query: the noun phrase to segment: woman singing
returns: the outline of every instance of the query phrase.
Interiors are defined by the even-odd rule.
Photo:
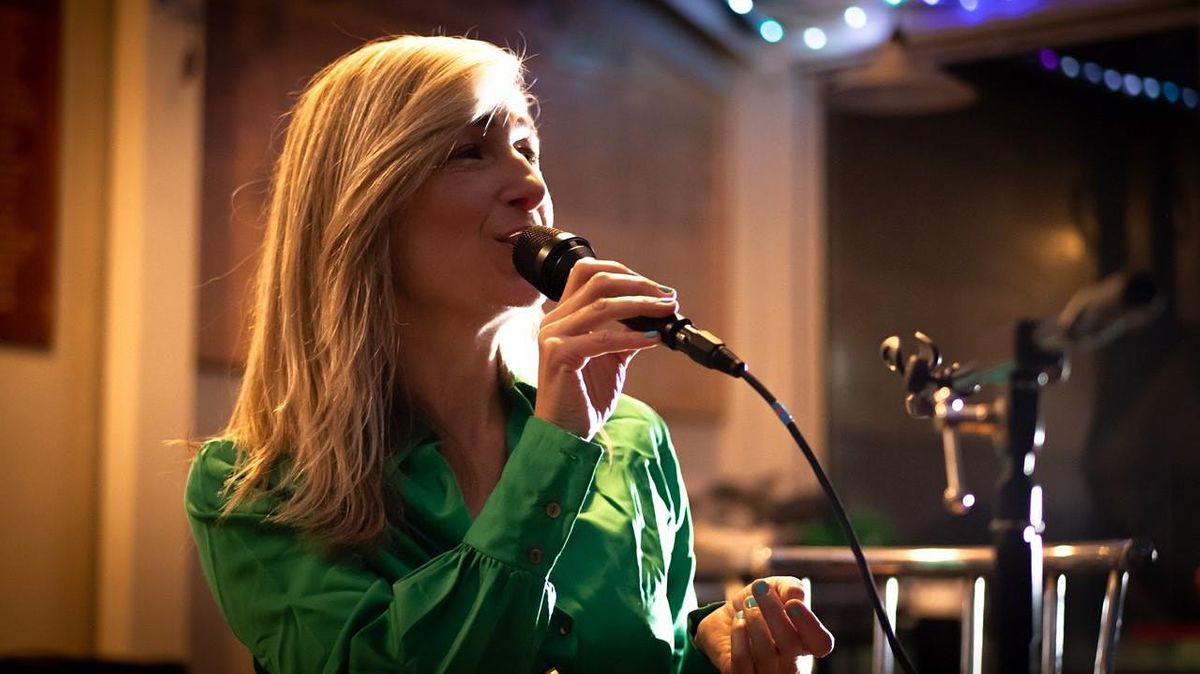
[[[620,394],[632,356],[657,344],[658,334],[630,331],[618,319],[672,314],[679,308],[675,292],[608,260],[583,260],[573,270],[561,302],[543,315],[543,297],[513,270],[513,237],[527,226],[553,225],[552,203],[538,165],[539,143],[519,58],[493,45],[469,39],[407,36],[369,44],[335,61],[312,80],[292,112],[285,144],[274,171],[249,354],[238,401],[225,432],[199,449],[191,470],[185,502],[205,576],[231,628],[253,653],[257,669],[272,672],[702,672],[793,672],[797,654],[828,654],[833,639],[807,607],[798,580],[778,577],[753,582],[732,601],[696,610],[690,506],[663,420],[646,405]],[[504,356],[525,344],[538,353],[536,386],[512,373]]]

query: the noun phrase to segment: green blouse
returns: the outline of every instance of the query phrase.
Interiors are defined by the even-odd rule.
[[[686,492],[664,422],[646,404],[624,396],[604,428],[611,451],[532,416],[534,388],[519,382],[508,389],[507,462],[500,481],[477,517],[473,519],[433,435],[418,438],[387,463],[385,477],[403,501],[403,523],[389,530],[389,543],[375,553],[332,559],[305,544],[295,530],[266,520],[276,503],[264,497],[220,518],[222,486],[234,467],[235,449],[229,441],[208,442],[193,461],[186,492],[186,507],[205,576],[228,623],[262,669],[287,674],[306,672],[539,672],[555,667],[561,672],[711,672],[716,671],[688,637],[687,617],[694,608],[692,526]]]

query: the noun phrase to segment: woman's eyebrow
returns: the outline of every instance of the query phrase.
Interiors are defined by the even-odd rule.
[[[528,130],[534,135],[536,135],[536,126],[532,119],[527,115],[520,113],[510,113],[505,113],[510,121],[511,126],[519,129]],[[481,117],[471,122],[470,127],[479,129],[486,133],[488,130],[494,118],[498,116],[497,112],[493,111],[492,113]]]

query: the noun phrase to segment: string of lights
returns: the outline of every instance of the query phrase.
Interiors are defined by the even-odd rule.
[[[1082,61],[1075,57],[1058,53],[1050,49],[1042,49],[1038,54],[1038,61],[1046,71],[1059,74],[1068,79],[1080,81],[1106,89],[1111,92],[1133,98],[1141,98],[1184,107],[1189,110],[1196,110],[1200,100],[1200,94],[1196,89],[1179,85],[1175,82],[1129,72],[1124,73],[1112,68],[1107,68],[1093,61]]]
[[[744,18],[763,40],[770,43],[777,43],[783,40],[787,31],[779,20],[758,10],[753,0],[724,0],[732,12]],[[823,49],[828,43],[827,32],[818,26],[812,25],[804,28],[801,36],[805,45],[815,51]],[[846,8],[843,13],[843,20],[851,29],[858,30],[866,27],[869,20],[869,14],[860,5],[853,5]],[[980,0],[958,0],[958,4],[968,12],[973,12],[980,8]],[[882,4],[889,8],[897,7],[908,2],[917,3],[918,0],[880,0]],[[951,5],[953,0],[919,0],[922,3],[932,7],[941,4]]]
[[[726,0],[726,3],[731,11],[747,20],[765,42],[776,43],[781,42],[785,34],[783,26],[777,19],[762,13],[756,9],[754,0]]]
[[[1041,49],[1037,60],[1046,71],[1057,73],[1068,79],[1087,83],[1130,98],[1142,98],[1195,111],[1200,104],[1200,96],[1196,89],[1168,80],[1130,72],[1123,72],[1048,49]],[[753,0],[724,0],[730,11],[737,15],[767,43],[780,43],[785,37],[788,31],[780,20],[759,10]],[[807,25],[799,35],[806,48],[815,51],[825,49],[830,43],[829,35],[820,25]],[[842,19],[851,30],[856,31],[866,28],[873,15],[860,5],[851,5],[842,12]],[[1009,0],[957,0],[957,5],[967,13],[984,12],[989,8],[981,7],[981,3],[1003,4],[1009,7],[1030,2],[1020,3]],[[906,3],[930,6],[953,6],[955,0],[876,0],[887,9],[895,8]]]

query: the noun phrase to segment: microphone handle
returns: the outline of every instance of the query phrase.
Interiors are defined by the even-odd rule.
[[[741,378],[746,371],[746,364],[731,351],[720,338],[707,331],[698,329],[691,320],[676,313],[667,317],[637,317],[619,321],[634,330],[644,332],[653,330],[659,332],[663,344],[673,350],[679,351],[705,367],[719,371],[736,378]]]
[[[643,332],[655,331],[662,333],[669,330],[674,322],[681,320],[685,320],[682,316],[676,313],[668,317],[655,317],[641,316],[618,321],[634,331]]]

